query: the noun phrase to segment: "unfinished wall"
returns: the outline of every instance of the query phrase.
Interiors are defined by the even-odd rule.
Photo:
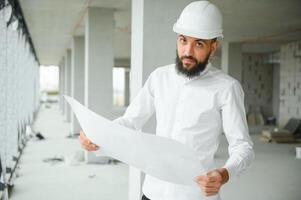
[[[4,9],[0,9],[0,156],[2,169],[13,168],[13,157],[17,157],[21,147],[24,147],[21,136],[24,136],[24,131],[25,125],[32,123],[34,117],[34,113],[37,109],[39,103],[38,99],[39,95],[39,66],[31,50],[27,39],[20,29],[16,29],[10,24],[8,27],[4,17]]]
[[[247,113],[260,111],[266,117],[273,115],[273,107],[272,103],[273,93],[273,66],[269,64],[265,64],[265,54],[248,54],[243,55],[242,83],[245,94],[245,105]]]
[[[292,117],[301,118],[301,86],[300,88],[301,80],[301,41],[297,41],[281,46],[280,63],[280,98],[279,117],[279,121],[281,127]]]

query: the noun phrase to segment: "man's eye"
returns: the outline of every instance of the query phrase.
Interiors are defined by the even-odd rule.
[[[197,42],[196,45],[198,47],[203,47],[204,46],[203,43],[199,42]]]
[[[185,39],[183,38],[181,38],[179,39],[181,43],[184,43],[185,41]]]

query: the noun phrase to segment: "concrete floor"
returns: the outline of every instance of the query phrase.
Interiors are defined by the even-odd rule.
[[[19,176],[16,180],[11,199],[14,200],[46,200],[50,199],[63,200],[127,200],[128,182],[128,166],[120,163],[115,165],[89,165],[82,163],[76,165],[72,164],[71,159],[75,152],[81,151],[80,147],[76,139],[67,139],[69,123],[63,122],[63,118],[58,109],[57,105],[52,105],[51,108],[42,107],[35,125],[35,129],[41,132],[47,139],[43,141],[29,141],[21,158],[18,172]],[[237,180],[232,181],[225,185],[222,190],[222,194],[223,200],[301,200],[301,161],[295,158],[295,145],[273,144],[265,144],[260,142],[257,135],[252,136],[255,146],[256,158],[251,168]],[[217,155],[217,161],[221,166],[227,158],[227,143],[224,137]],[[53,165],[43,162],[43,159],[56,156],[63,156],[66,162],[58,163]]]
[[[297,200],[301,200],[301,160],[296,158],[295,148],[298,144],[282,144],[262,143],[259,139],[258,135],[251,135],[254,143],[255,155],[255,159],[250,169],[244,173],[241,177],[236,180],[232,181],[225,185],[222,191],[222,196],[224,200]],[[224,142],[221,143],[221,147],[217,153],[218,163],[223,164],[227,155],[227,143],[224,137]]]
[[[35,141],[33,140],[28,142],[20,161],[20,168],[18,172],[19,176],[16,180],[10,199],[15,200],[105,200],[126,200],[128,188],[128,166],[122,163],[109,165],[97,165],[80,163],[76,165],[72,161],[72,156],[81,149],[77,139],[70,139],[65,137],[69,134],[68,130],[69,124],[64,122],[63,118],[58,109],[57,105],[52,105],[50,109],[43,107],[40,111],[36,122],[34,126],[36,130],[42,133],[47,139],[43,141]],[[43,162],[43,159],[53,157],[65,157],[65,162],[53,164]]]

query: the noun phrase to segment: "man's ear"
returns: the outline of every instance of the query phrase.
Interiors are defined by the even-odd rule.
[[[212,41],[211,46],[211,55],[209,56],[213,56],[217,50],[219,43],[216,39],[215,41]]]

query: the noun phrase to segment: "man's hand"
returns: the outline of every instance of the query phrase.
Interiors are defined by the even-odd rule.
[[[95,151],[99,149],[99,147],[90,141],[86,136],[83,131],[80,131],[79,141],[82,147],[83,148],[88,151]]]
[[[229,175],[227,169],[223,168],[219,168],[221,169],[216,169],[208,172],[207,175],[197,176],[195,179],[195,180],[201,189],[204,195],[206,196],[210,196],[218,194],[219,190],[220,190],[221,186],[229,180]]]

